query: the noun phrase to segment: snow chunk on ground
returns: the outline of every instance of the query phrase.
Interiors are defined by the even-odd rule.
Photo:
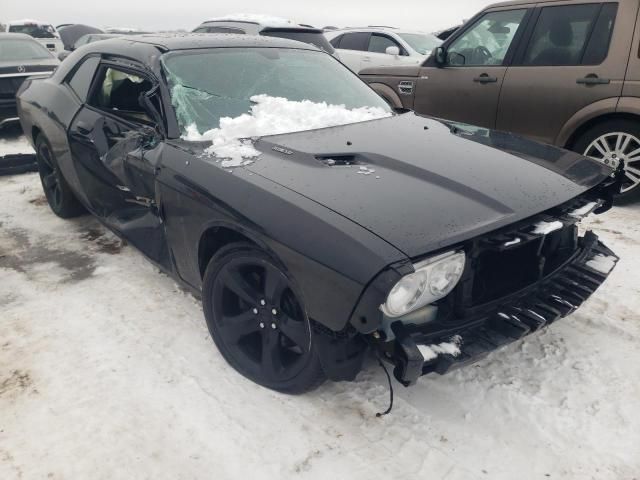
[[[557,221],[549,222],[543,221],[534,225],[534,229],[531,233],[545,235],[555,231],[563,228],[563,224],[561,221]]]
[[[225,117],[220,120],[220,127],[200,134],[195,125],[189,125],[183,139],[191,141],[212,141],[212,146],[206,149],[206,153],[220,157],[223,167],[237,167],[250,163],[261,153],[254,148],[251,139],[256,137],[309,130],[360,122],[391,116],[391,112],[377,107],[365,107],[349,109],[344,105],[332,105],[324,102],[318,103],[307,100],[293,101],[280,97],[273,97],[262,94],[253,96],[249,99],[254,103],[250,112],[234,118]]]
[[[8,139],[0,138],[0,158],[6,155],[21,154],[27,154],[34,153],[33,149],[24,136],[21,136],[17,138],[12,138]]]
[[[208,20],[211,21],[237,21],[252,22],[271,27],[287,27],[296,26],[293,22],[287,19],[279,17],[261,14],[241,13],[236,14],[230,14]]]
[[[587,215],[589,213],[598,205],[597,202],[590,202],[588,203],[582,207],[575,210],[569,213],[570,217],[583,217]]]
[[[443,354],[447,354],[456,357],[461,353],[460,348],[462,341],[460,336],[457,335],[451,338],[451,342],[446,342],[438,344],[428,345],[417,345],[418,349],[422,355],[425,362],[437,358],[438,355]]]
[[[610,273],[614,267],[617,261],[616,257],[597,254],[590,260],[585,264],[589,267],[601,273],[606,274]]]

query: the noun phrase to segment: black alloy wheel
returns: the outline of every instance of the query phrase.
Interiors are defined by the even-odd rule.
[[[289,277],[267,253],[250,244],[240,243],[223,248],[211,261],[205,275],[203,301],[209,329],[214,340],[226,360],[238,371],[255,382],[268,388],[287,393],[303,393],[320,385],[326,379],[313,346],[309,320]]]
[[[71,218],[86,212],[75,196],[61,173],[50,145],[43,135],[39,135],[36,140],[36,157],[39,173],[45,196],[50,207],[55,214],[62,218]]]

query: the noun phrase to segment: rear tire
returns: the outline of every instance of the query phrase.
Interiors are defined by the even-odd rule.
[[[301,394],[316,388],[327,380],[317,354],[310,323],[295,287],[279,262],[251,243],[239,242],[224,247],[211,259],[204,275],[203,294],[203,307],[210,334],[225,360],[240,373],[254,382],[270,389],[289,394]]]
[[[623,119],[618,119],[597,124],[592,127],[580,136],[572,148],[576,152],[595,159],[616,169],[619,159],[625,160],[626,175],[622,193],[616,197],[616,204],[624,204],[640,201],[640,122]]]
[[[46,199],[52,211],[58,216],[65,219],[76,217],[86,212],[84,208],[77,199],[64,178],[60,170],[52,149],[47,139],[42,134],[38,134],[35,142],[36,148],[36,159],[39,173]]]

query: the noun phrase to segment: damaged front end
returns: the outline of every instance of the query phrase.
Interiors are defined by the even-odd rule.
[[[381,358],[393,364],[395,378],[405,386],[413,385],[420,376],[434,372],[442,374],[479,360],[492,351],[519,339],[572,313],[595,292],[608,276],[619,259],[590,231],[580,234],[578,225],[581,219],[592,213],[601,213],[611,208],[615,193],[619,191],[620,177],[618,172],[607,181],[589,192],[567,203],[521,222],[465,242],[451,250],[464,252],[466,259],[464,269],[454,289],[442,299],[402,316],[391,317],[381,305],[382,319],[368,337]]]

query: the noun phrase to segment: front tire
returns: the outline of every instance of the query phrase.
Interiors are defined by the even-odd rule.
[[[621,194],[616,197],[617,203],[628,203],[640,200],[640,123],[623,119],[618,119],[595,125],[579,137],[572,150],[595,159],[613,168],[617,168],[619,161],[624,159],[625,165],[625,176]]]
[[[69,187],[60,170],[52,149],[47,139],[40,133],[35,140],[38,170],[46,199],[52,211],[58,216],[65,219],[76,217],[85,213],[85,210]]]
[[[260,385],[283,393],[300,394],[315,389],[326,380],[316,350],[309,322],[301,298],[291,280],[277,261],[264,251],[249,243],[242,242],[223,247],[211,260],[205,272],[203,288],[203,306],[210,334],[226,361],[241,374]]]

